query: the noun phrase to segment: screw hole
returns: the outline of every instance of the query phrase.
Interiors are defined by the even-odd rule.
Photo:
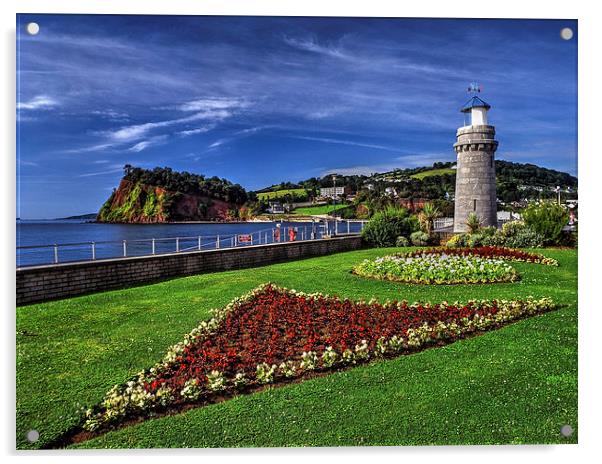
[[[40,435],[38,431],[34,429],[27,431],[26,436],[27,440],[31,443],[34,443],[38,441]]]
[[[31,22],[26,25],[26,30],[28,34],[33,36],[38,34],[40,29],[39,24],[35,22]]]
[[[570,41],[573,37],[573,30],[570,28],[566,27],[562,29],[561,28],[560,34],[561,38],[568,41],[569,39]]]
[[[573,433],[573,428],[569,425],[563,425],[561,429],[561,434],[565,437],[570,437]]]

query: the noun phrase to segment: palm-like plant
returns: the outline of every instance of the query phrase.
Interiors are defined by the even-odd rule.
[[[476,213],[472,212],[468,215],[466,222],[467,227],[468,225],[468,229],[469,233],[473,234],[477,232],[481,229],[482,225],[481,219],[480,219]]]
[[[425,233],[426,233],[430,236],[433,229],[434,220],[441,216],[439,209],[431,203],[425,203],[422,210],[418,215],[418,219]]]

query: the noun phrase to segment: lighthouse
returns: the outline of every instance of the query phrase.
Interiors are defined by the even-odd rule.
[[[454,147],[457,157],[454,221],[454,232],[466,232],[468,228],[466,222],[470,214],[474,213],[479,219],[483,226],[497,226],[496,184],[494,155],[498,145],[495,139],[495,127],[488,124],[488,111],[492,107],[475,94],[481,91],[474,83],[469,89],[473,94],[468,102],[459,110],[465,114],[465,125],[457,130]]]

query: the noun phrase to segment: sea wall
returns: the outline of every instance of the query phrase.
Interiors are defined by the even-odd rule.
[[[78,295],[148,283],[165,279],[208,272],[221,271],[261,266],[273,263],[357,249],[361,247],[361,238],[357,236],[348,236],[320,240],[249,246],[217,250],[175,253],[150,256],[98,260],[89,262],[69,263],[20,268],[16,272],[16,300],[18,305],[70,297]]]

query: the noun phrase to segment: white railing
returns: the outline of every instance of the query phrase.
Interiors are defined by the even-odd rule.
[[[306,225],[278,225],[272,228],[246,233],[206,235],[110,241],[100,241],[22,246],[17,247],[17,267],[37,265],[93,261],[100,259],[136,257],[185,252],[214,250],[218,249],[313,240],[318,240],[328,237],[360,234],[363,229],[366,221],[342,220],[310,223]]]
[[[452,227],[454,223],[454,218],[452,217],[445,217],[441,218],[438,218],[434,219],[433,224],[434,229],[437,230]]]

